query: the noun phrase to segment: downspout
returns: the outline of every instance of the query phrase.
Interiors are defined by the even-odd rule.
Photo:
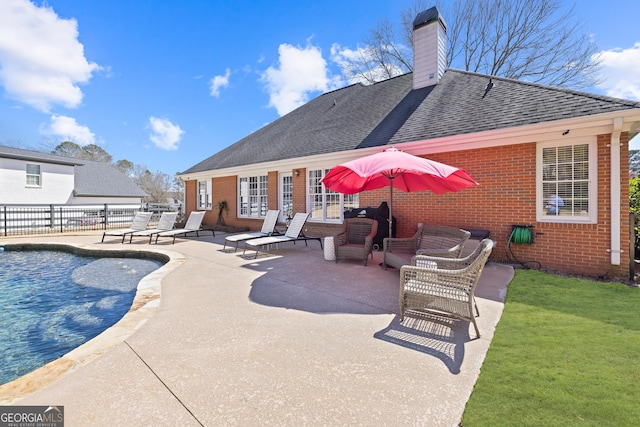
[[[610,212],[611,216],[610,221],[611,227],[610,231],[611,235],[611,265],[620,265],[621,243],[620,235],[621,231],[620,214],[621,216],[621,200],[620,157],[620,135],[622,130],[623,120],[621,117],[613,118],[613,130],[611,135],[610,154],[610,184],[611,182],[610,191],[611,207]]]

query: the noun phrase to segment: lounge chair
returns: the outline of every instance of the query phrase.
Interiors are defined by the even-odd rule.
[[[276,234],[275,229],[280,210],[269,210],[264,219],[261,230],[258,232],[250,232],[231,235],[226,237],[223,249],[225,251],[227,242],[235,244],[234,252],[238,249],[239,242],[257,238],[270,236]]]
[[[167,231],[165,231],[155,234],[156,238],[155,241],[156,245],[159,237],[173,237],[173,244],[175,244],[175,238],[181,236],[185,236],[190,233],[196,233],[196,237],[199,237],[199,233],[203,231],[211,231],[213,236],[215,236],[215,233],[213,229],[202,229],[202,223],[205,212],[203,211],[192,211],[189,216],[185,225],[184,228],[174,229]]]
[[[127,234],[129,234],[147,229],[147,227],[152,215],[152,212],[143,212],[139,211],[135,213],[135,214],[131,224],[129,228],[110,230],[104,231],[101,242],[105,242],[104,241],[105,236],[122,236],[122,243],[124,243],[125,238]]]
[[[484,239],[479,244],[473,253],[464,258],[450,258],[419,255],[413,256],[412,265],[403,265],[400,269],[400,321],[403,322],[406,312],[426,312],[438,315],[450,316],[467,321],[473,324],[477,337],[481,338],[475,318],[479,313],[475,300],[474,294],[477,283],[494,245],[492,240]]]
[[[177,216],[178,212],[163,212],[156,227],[156,228],[139,231],[134,232],[130,234],[130,239],[129,243],[131,243],[134,236],[149,236],[149,244],[151,244],[152,239],[153,235],[163,232],[168,231],[173,229]]]
[[[247,247],[251,247],[256,251],[255,258],[258,256],[260,248],[274,244],[289,242],[304,241],[307,246],[307,240],[318,240],[322,248],[322,242],[320,238],[316,237],[306,237],[302,231],[309,215],[308,213],[296,213],[285,234],[276,236],[271,236],[248,240],[245,243],[243,254],[244,258]]]

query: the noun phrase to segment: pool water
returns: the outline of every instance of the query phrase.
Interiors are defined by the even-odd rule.
[[[108,258],[86,257],[63,251],[45,250],[21,251],[0,251],[0,385],[11,381],[60,357],[96,336],[119,321],[128,311],[135,296],[137,285],[142,278],[164,264],[160,261],[140,258]]]

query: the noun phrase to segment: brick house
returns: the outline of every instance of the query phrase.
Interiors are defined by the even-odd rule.
[[[266,209],[281,209],[283,213],[310,212],[307,233],[325,237],[341,226],[343,210],[354,207],[377,207],[390,196],[387,188],[350,196],[329,192],[318,182],[330,168],[346,161],[371,154],[391,145],[407,152],[465,169],[481,184],[457,193],[442,194],[393,192],[398,237],[409,237],[419,222],[488,230],[498,245],[491,258],[495,261],[508,260],[507,247],[514,225],[530,225],[532,240],[527,244],[511,244],[508,249],[520,261],[537,261],[546,269],[593,276],[628,278],[631,260],[628,191],[628,140],[640,125],[640,103],[446,68],[445,57],[446,25],[435,7],[418,15],[414,23],[414,72],[368,86],[356,84],[322,95],[179,174],[185,185],[185,211],[206,210],[205,223],[216,223],[218,201],[228,201],[227,224],[259,229]],[[564,204],[558,213],[548,209],[547,203],[554,194],[562,196]]]

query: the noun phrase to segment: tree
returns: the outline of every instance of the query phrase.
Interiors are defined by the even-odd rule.
[[[184,188],[184,183],[175,176],[172,177],[164,172],[157,171],[153,173],[149,171],[146,165],[138,165],[123,159],[115,162],[115,167],[128,176],[133,178],[137,185],[149,195],[144,200],[149,203],[167,203],[167,199],[172,195],[171,192],[181,192]],[[84,146],[80,146],[70,141],[65,141],[56,146],[52,152],[53,154],[108,163],[112,163],[112,156],[100,147],[94,144]]]
[[[83,146],[82,149],[85,155],[84,159],[90,160],[108,163],[112,163],[112,156],[100,147],[94,144],[88,144],[90,145]]]
[[[635,177],[630,179],[629,184],[629,197],[630,211],[634,214],[635,218],[635,227],[634,225],[635,233],[635,257],[636,259],[640,258],[640,226],[639,222],[640,216],[640,177]]]
[[[57,155],[83,159],[111,163],[113,157],[100,147],[94,144],[90,144],[85,146],[81,146],[71,141],[64,141],[55,147],[52,151],[52,153]]]
[[[146,202],[157,203],[166,203],[171,191],[173,178],[168,174],[158,171],[154,173],[147,170],[145,166],[136,165],[137,172],[134,175],[134,179],[138,186],[144,190],[149,195],[145,199]]]
[[[569,88],[584,88],[593,86],[598,81],[597,74],[601,66],[600,61],[596,56],[597,47],[574,16],[574,7],[564,11],[560,0],[453,0],[444,7],[438,6],[447,26],[447,61],[450,67],[486,74]],[[433,4],[424,0],[416,0],[413,6],[401,12],[402,31],[395,30],[388,20],[381,21],[370,31],[365,48],[346,58],[342,66],[343,73],[353,81],[365,81],[371,83],[395,76],[412,70],[413,21],[419,12],[427,9]]]
[[[134,168],[134,164],[128,160],[122,159],[118,160],[115,164],[116,168],[128,176],[133,176]]]
[[[640,150],[629,150],[629,173],[630,177],[638,177],[640,174]]]
[[[56,146],[52,151],[52,154],[69,157],[76,158],[81,158],[82,148],[81,146],[73,142],[69,141],[64,141]]]

